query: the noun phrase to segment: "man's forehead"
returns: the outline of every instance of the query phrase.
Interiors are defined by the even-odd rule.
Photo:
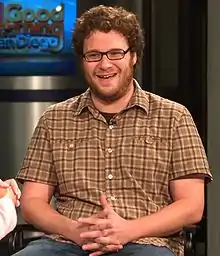
[[[112,31],[114,30],[108,32],[96,31],[92,32],[84,41],[84,50],[88,50],[93,49],[101,51],[107,51],[111,49],[123,49],[129,46],[128,45],[126,38],[123,35],[116,31]]]

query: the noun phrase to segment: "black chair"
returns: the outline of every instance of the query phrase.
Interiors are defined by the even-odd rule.
[[[8,249],[9,255],[11,255],[19,251],[25,247],[29,242],[42,238],[44,235],[44,233],[43,232],[36,229],[36,228],[29,224],[19,224],[21,225],[17,225],[15,229],[10,233],[7,236],[8,245]]]
[[[196,243],[195,238],[196,232],[198,228],[199,227],[195,225],[195,226],[188,227],[183,230],[184,244],[184,256],[196,256],[195,243]]]
[[[22,225],[17,225],[17,227],[7,236],[8,246],[9,255],[11,255],[17,252],[22,249],[30,242],[34,240],[39,239],[44,236],[44,233],[38,230],[31,225],[29,224],[20,224]],[[195,226],[191,226],[193,227],[186,228],[182,231],[182,235],[183,235],[185,243],[184,244],[184,256],[196,256],[195,252],[194,239],[197,227]]]

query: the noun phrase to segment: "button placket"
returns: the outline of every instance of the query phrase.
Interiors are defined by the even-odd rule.
[[[110,124],[109,127],[109,128],[111,131],[114,127],[114,125]]]
[[[116,199],[116,197],[114,196],[110,196],[110,199],[113,201],[117,200]]]
[[[110,155],[113,151],[113,149],[112,148],[108,148],[107,151]]]
[[[113,175],[111,174],[112,173],[108,174],[108,179],[111,180],[113,179]]]
[[[106,130],[105,147],[106,152],[105,157],[106,155],[105,164],[106,162],[105,169],[105,174],[106,180],[105,178],[106,189],[105,189],[108,200],[112,201],[112,202],[116,200],[116,198],[112,192],[112,186],[114,178],[113,172],[114,166],[112,166],[112,162],[114,157],[114,152],[115,148],[111,146],[114,145],[114,138],[115,130],[114,132],[115,126],[115,120],[111,119],[113,120],[110,120],[108,127]]]

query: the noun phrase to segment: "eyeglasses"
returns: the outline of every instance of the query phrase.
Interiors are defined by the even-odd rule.
[[[122,49],[112,49],[108,51],[104,52],[96,51],[91,51],[84,54],[83,53],[83,58],[88,62],[96,62],[100,61],[103,57],[105,54],[109,60],[118,60],[123,59],[125,55],[129,52],[130,48],[129,47],[126,51]]]

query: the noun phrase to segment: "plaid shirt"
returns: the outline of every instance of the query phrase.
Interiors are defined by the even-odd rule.
[[[52,185],[57,188],[57,197],[56,206],[59,213],[73,219],[90,216],[101,209],[99,200],[101,192],[105,192],[111,204],[116,212],[125,219],[134,219],[154,213],[173,202],[169,191],[169,181],[173,179],[183,177],[190,174],[202,174],[211,179],[205,151],[192,118],[187,109],[181,105],[145,91],[136,85],[135,92],[127,108],[115,115],[109,124],[94,106],[91,99],[89,89],[81,95],[53,105],[47,109],[40,119],[32,137],[28,150],[21,169],[17,176],[20,182],[31,181]],[[183,255],[182,238],[176,235],[164,238],[143,238],[135,242],[169,247],[177,255]],[[50,235],[54,238],[63,239],[55,235]]]

